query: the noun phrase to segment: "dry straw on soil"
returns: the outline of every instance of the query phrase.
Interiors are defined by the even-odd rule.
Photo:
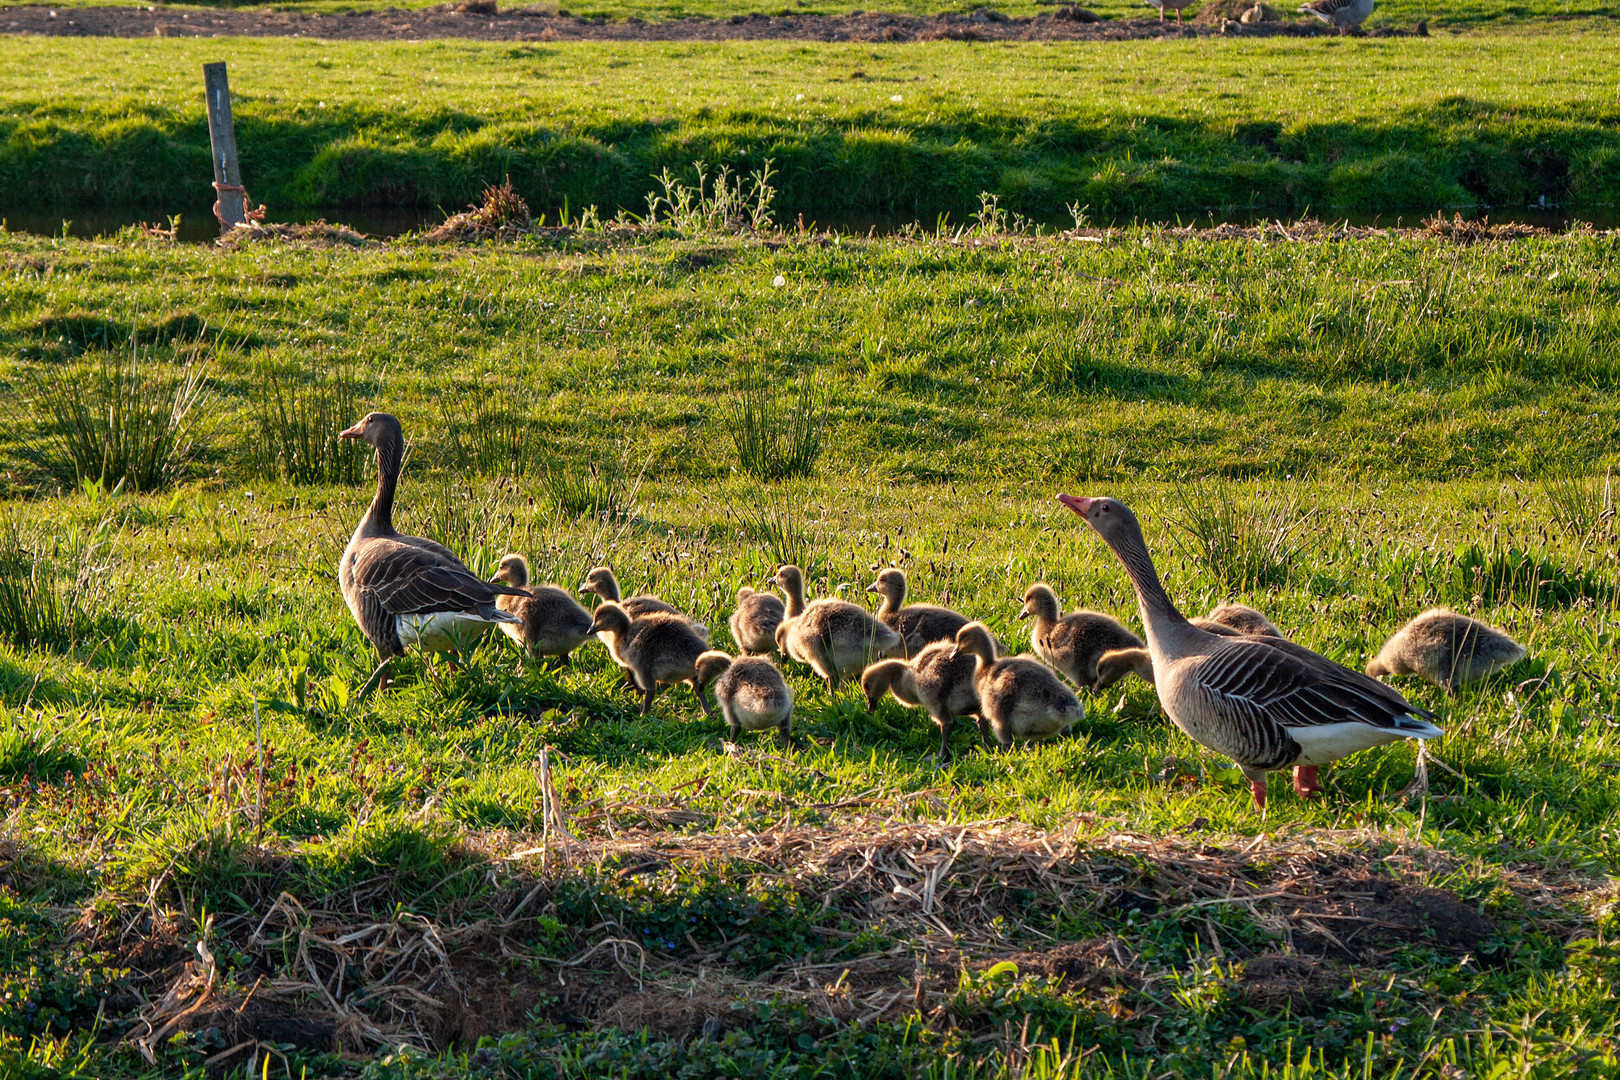
[[[506,1030],[539,1004],[559,1021],[646,1028],[680,1038],[725,1022],[734,1001],[794,1002],[827,1019],[859,1023],[918,1011],[933,1026],[959,1026],[947,1003],[962,974],[1010,958],[1021,970],[1097,996],[1118,1016],[1151,1016],[1174,973],[1141,957],[1118,935],[1064,943],[1043,932],[1054,912],[1119,921],[1124,911],[1178,924],[1224,962],[1246,961],[1234,987],[1253,1003],[1304,1010],[1332,997],[1410,942],[1460,954],[1485,947],[1498,930],[1492,920],[1452,893],[1426,883],[1456,868],[1453,856],[1382,833],[1318,830],[1224,842],[1198,837],[1199,821],[1171,839],[1108,831],[1108,823],[1083,816],[1054,831],[1006,820],[951,823],[910,821],[929,791],[896,800],[853,799],[821,809],[866,812],[816,827],[793,824],[793,808],[766,832],[672,832],[707,819],[678,797],[602,804],[568,824],[557,814],[544,835],[486,834],[470,839],[463,853],[504,885],[494,914],[456,927],[406,913],[384,921],[355,917],[356,899],[331,895],[315,908],[281,891],[213,923],[208,941],[252,958],[259,978],[247,991],[222,989],[212,953],[181,943],[182,921],[155,882],[148,903],[111,921],[108,905],[87,908],[82,926],[144,977],[148,998],[131,1041],[151,1060],[174,1031],[213,1029],[226,1035],[219,1065],[277,1040],[322,1049],[463,1043]],[[752,975],[727,967],[729,942],[673,958],[644,951],[631,929],[608,920],[586,931],[590,945],[572,956],[535,959],[531,931],[561,879],[577,873],[644,875],[693,863],[730,864],[819,900],[825,923],[877,927],[896,945],[879,954],[831,963],[784,964]],[[1590,921],[1578,901],[1603,883],[1509,868],[1503,885],[1522,898],[1536,928],[1566,941]],[[1213,915],[1239,907],[1275,940],[1258,954],[1220,935]],[[854,936],[829,924],[812,928],[832,942]],[[1037,922],[1019,921],[1022,910],[1044,911]],[[266,866],[287,856],[259,851]]]

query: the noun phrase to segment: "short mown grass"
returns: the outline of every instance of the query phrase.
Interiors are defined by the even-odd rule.
[[[1098,222],[1199,217],[1210,212],[1377,212],[1390,222],[1451,206],[1610,205],[1620,202],[1620,152],[1608,60],[1617,39],[1605,22],[1510,34],[1362,40],[1314,39],[894,45],[795,43],[372,43],[11,38],[0,84],[0,209],[142,206],[151,217],[206,211],[210,165],[198,70],[205,60],[229,61],[243,174],[254,196],[272,208],[394,206],[457,209],[507,179],[536,214],[646,212],[666,173],[690,187],[724,169],[741,178],[770,168],[778,222],[885,217],[966,225],[988,191],[1004,212],[1066,223],[1071,205]]]
[[[160,493],[80,484],[37,463],[52,417],[40,406],[0,433],[6,516],[21,537],[104,536],[94,560],[44,546],[61,565],[94,568],[81,634],[0,642],[0,988],[22,1006],[0,1015],[0,1069],[105,1076],[231,1073],[349,1076],[767,1076],[1386,1076],[1614,1074],[1616,960],[1610,883],[1620,857],[1620,682],[1614,662],[1620,587],[1606,493],[1620,427],[1617,239],[1595,232],[1470,246],[1407,234],[1344,241],[1212,240],[1136,228],[1089,240],[602,235],[496,244],[324,250],[257,242],[232,251],[0,235],[0,381],[23,402],[59,370],[109,355],[96,320],[139,332],[188,315],[216,329],[208,416],[217,437]],[[537,578],[573,588],[597,561],[703,620],[720,648],[738,586],[760,587],[786,557],[804,565],[813,594],[859,598],[878,566],[903,565],[917,601],[946,600],[1019,645],[1018,598],[1032,580],[1136,623],[1129,587],[1113,556],[1051,497],[1059,489],[1116,495],[1137,509],[1171,593],[1192,613],[1232,598],[1257,605],[1297,641],[1358,667],[1403,620],[1432,604],[1476,611],[1528,645],[1529,659],[1455,697],[1410,679],[1400,689],[1442,718],[1428,798],[1400,799],[1416,765],[1409,745],[1368,752],[1325,769],[1326,796],[1302,803],[1277,779],[1266,814],[1254,811],[1242,777],[1169,726],[1140,681],[1089,697],[1082,731],[1056,743],[991,753],[961,724],[950,766],[932,765],[937,736],[914,710],[833,693],[795,666],[795,743],[724,745],[725,728],[682,692],[665,692],[645,719],[598,644],[561,666],[528,665],[497,635],[459,659],[407,658],[388,692],[361,694],[376,662],[338,596],[334,563],[370,495],[368,468],[309,483],[261,465],[267,369],[308,393],[341,376],[364,408],[396,411],[411,440],[397,520],[450,545],[485,575],[505,551],[529,554]],[[1257,988],[1250,966],[1315,934],[1278,909],[1228,903],[1231,888],[1297,896],[1351,873],[1442,888],[1495,929],[1466,950],[1435,934],[1322,963],[1328,984]],[[940,874],[941,906],[923,915],[921,879],[851,895],[805,858],[798,877],[767,866],[803,842],[934,828],[939,867],[973,821],[1031,828],[1093,876],[1090,892],[1006,882],[1034,855]],[[811,476],[763,481],[742,467],[733,438],[734,395],[754,366],[815,383],[826,418]],[[643,479],[612,514],[552,498],[548,471],[608,461]],[[142,1000],[206,983],[222,1005],[140,1051]],[[1046,979],[1028,958],[1057,946],[1092,949],[1124,982]],[[334,1016],[315,979],[350,1012],[348,1058],[296,1025]],[[480,451],[475,401],[512,415]],[[545,833],[548,796],[586,854]],[[196,354],[195,340],[153,345],[156,368]],[[295,1016],[238,1010],[254,989]],[[689,855],[701,844],[735,844],[747,857]],[[1196,885],[1194,907],[1157,899]],[[364,1023],[409,1042],[367,1041]]]

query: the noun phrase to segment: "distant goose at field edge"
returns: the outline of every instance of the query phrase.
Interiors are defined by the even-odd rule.
[[[1182,23],[1182,12],[1196,0],[1142,0],[1147,4],[1158,9],[1160,21],[1164,20],[1166,10],[1172,10],[1176,13],[1178,25]]]
[[[1375,7],[1375,0],[1311,0],[1298,8],[1299,12],[1310,14],[1337,28],[1341,34],[1363,23],[1372,13]]]

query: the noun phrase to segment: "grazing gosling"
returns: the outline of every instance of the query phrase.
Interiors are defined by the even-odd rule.
[[[1003,749],[1010,748],[1015,740],[1034,740],[1069,734],[1086,713],[1073,692],[1058,679],[1048,667],[1026,656],[997,659],[994,638],[983,622],[972,622],[959,631],[952,656],[972,655],[976,661],[974,681],[980,700],[979,724],[982,736],[993,737]]]
[[[770,593],[757,591],[744,585],[737,591],[737,608],[727,621],[733,638],[743,654],[765,654],[774,650],[776,630],[785,617],[785,606],[782,599]]]
[[[1365,670],[1368,676],[1418,675],[1455,694],[1461,686],[1481,679],[1524,658],[1526,649],[1504,632],[1486,623],[1444,608],[1435,608],[1420,614],[1391,636]]]
[[[1115,650],[1143,647],[1144,642],[1112,616],[1097,611],[1081,610],[1062,617],[1056,595],[1048,585],[1037,582],[1026,590],[1018,619],[1032,619],[1030,641],[1035,656],[1062,674],[1080,688],[1098,688],[1098,660],[1104,653]]]
[[[1238,603],[1226,603],[1216,607],[1205,616],[1187,620],[1191,625],[1207,632],[1226,637],[1258,636],[1285,639],[1280,631],[1257,609]],[[1103,689],[1133,672],[1146,682],[1154,685],[1155,679],[1149,650],[1145,647],[1112,650],[1099,658],[1096,689]]]
[[[1262,636],[1283,638],[1281,631],[1262,613],[1250,606],[1234,602],[1228,602],[1217,606],[1201,618],[1189,620],[1194,625],[1206,630],[1226,636]]]
[[[529,586],[529,567],[523,555],[512,553],[502,557],[492,581],[500,582],[525,591],[527,595],[497,597],[497,606],[521,620],[517,625],[502,624],[501,629],[532,657],[556,656],[566,660],[571,652],[591,636],[592,614],[564,590],[554,585]]]
[[[621,604],[632,619],[637,619],[649,614],[658,613],[675,614],[689,622],[693,628],[705,641],[709,640],[709,630],[707,626],[685,615],[668,603],[653,595],[644,594],[622,599],[619,584],[612,570],[604,565],[590,569],[578,590],[581,594],[594,593],[602,600]]]
[[[899,634],[876,618],[864,607],[838,599],[818,599],[806,605],[802,572],[797,566],[783,565],[772,580],[788,595],[786,616],[778,628],[775,639],[784,654],[809,666],[827,683],[830,691],[837,692],[843,679],[857,676],[874,660],[897,651],[902,644]]]
[[[931,643],[944,641],[954,642],[955,634],[970,621],[966,616],[942,606],[923,604],[904,605],[908,584],[904,570],[889,568],[882,571],[866,591],[880,595],[883,601],[877,613],[878,619],[901,636],[905,656],[914,656]]]
[[[958,655],[954,641],[929,643],[908,661],[885,659],[871,665],[862,674],[862,688],[866,695],[868,711],[874,711],[886,691],[905,705],[923,708],[940,730],[940,745],[936,760],[942,765],[952,757],[949,740],[956,717],[977,715],[981,707],[974,679],[977,666],[976,657],[966,654]]]
[[[696,663],[696,673],[699,684],[711,686],[722,714],[728,725],[730,740],[737,741],[742,730],[757,731],[775,728],[783,745],[791,745],[791,723],[795,696],[781,672],[769,659],[758,657],[739,657],[734,659],[723,652],[710,650],[699,656]]]
[[[685,683],[691,687],[706,715],[712,713],[696,671],[696,661],[708,648],[708,643],[695,632],[688,620],[676,613],[657,612],[632,620],[621,604],[605,600],[596,610],[591,630],[602,638],[617,662],[626,669],[635,685],[643,694],[642,714],[648,714],[654,697],[662,685]]]

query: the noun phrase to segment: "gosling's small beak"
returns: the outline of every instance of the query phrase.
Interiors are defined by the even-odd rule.
[[[1018,613],[1017,618],[1020,621],[1026,620],[1030,615],[1029,609],[1025,608]]]
[[[876,583],[874,583],[865,587],[865,592],[870,593],[874,593],[878,592],[878,587]]]
[[[338,433],[338,438],[343,440],[354,439],[358,439],[362,437],[364,422],[362,421]]]
[[[584,583],[576,589],[578,593],[583,594],[589,593],[593,591],[588,583]]]
[[[948,659],[953,660],[961,656],[962,650],[960,645],[955,645]]]
[[[1090,505],[1096,500],[1089,497],[1078,497],[1060,493],[1057,497],[1058,501],[1075,513],[1083,517],[1088,513]]]

